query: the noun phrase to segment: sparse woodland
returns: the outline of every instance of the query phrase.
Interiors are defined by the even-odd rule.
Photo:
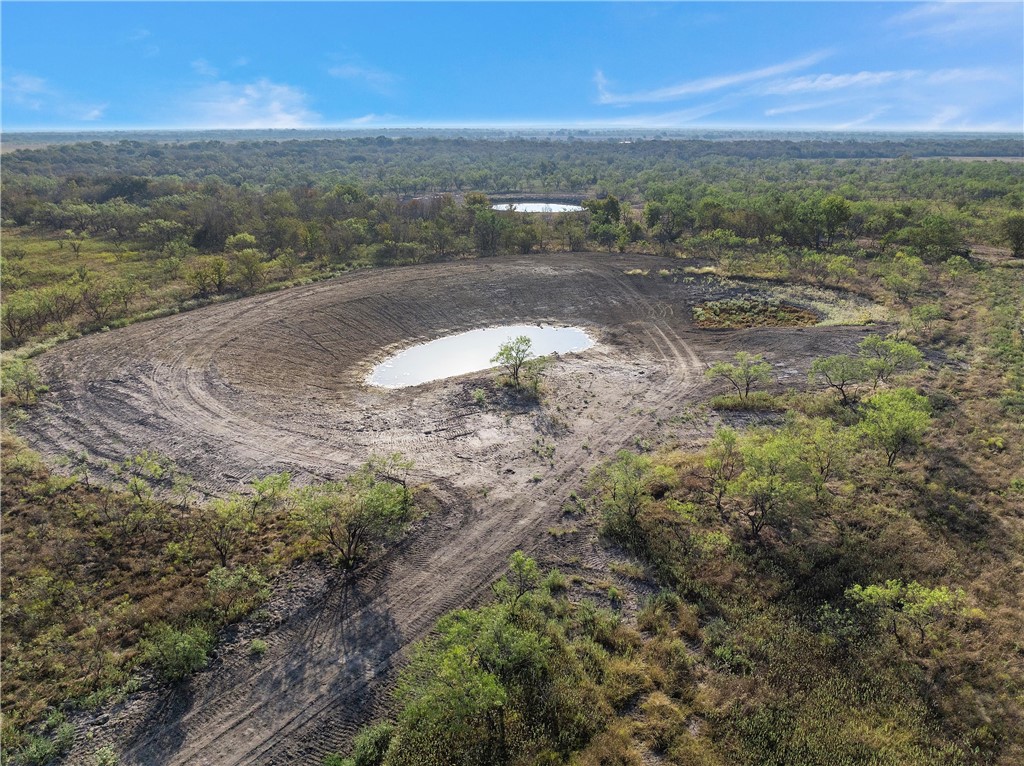
[[[69,338],[219,301],[374,267],[557,251],[657,253],[716,277],[848,290],[885,307],[890,323],[851,352],[816,359],[799,387],[769,388],[770,364],[743,352],[707,370],[719,390],[707,408],[728,420],[698,450],[644,442],[601,459],[562,510],[565,520],[625,561],[598,581],[567,575],[517,552],[487,605],[450,613],[412,653],[393,690],[393,717],[369,724],[331,764],[700,764],[1013,766],[1024,761],[1024,418],[1024,163],[933,158],[1021,152],[1019,144],[978,146],[975,140],[872,142],[550,142],[382,139],[328,141],[77,144],[6,154],[3,183],[3,758],[7,764],[46,764],[72,745],[74,711],[105,706],[147,685],[171,683],[204,666],[222,628],[242,620],[267,599],[276,575],[305,558],[322,557],[354,571],[403,537],[431,504],[429,489],[412,486],[408,455],[379,456],[333,483],[294,487],[288,475],[268,473],[234,496],[207,498],[158,453],[135,454],[95,475],[81,455],[49,467],[17,437],[18,423],[46,393],[32,357]],[[788,326],[817,322],[819,309],[810,304],[735,298],[694,309],[696,328]],[[560,217],[491,211],[491,196],[510,193],[580,199],[586,211]]]

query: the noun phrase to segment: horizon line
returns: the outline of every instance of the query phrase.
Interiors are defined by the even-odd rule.
[[[1024,126],[1020,129],[975,127],[954,128],[902,127],[848,128],[829,126],[795,126],[791,127],[750,125],[744,126],[715,125],[689,126],[537,124],[514,123],[468,124],[425,124],[362,126],[357,125],[274,127],[234,127],[230,126],[160,127],[30,127],[0,128],[0,135],[57,133],[64,134],[82,133],[87,134],[160,132],[165,133],[230,132],[268,132],[291,133],[326,131],[348,132],[401,131],[421,130],[426,131],[503,131],[631,132],[691,132],[706,131],[739,132],[877,134],[883,133],[966,134],[1017,136],[1024,138]]]

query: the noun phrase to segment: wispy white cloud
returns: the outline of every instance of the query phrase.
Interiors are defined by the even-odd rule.
[[[872,121],[884,114],[889,119],[898,114],[912,115],[921,122],[920,129],[939,129],[938,124],[928,115],[950,100],[960,99],[961,114],[966,120],[969,110],[981,110],[1013,82],[1013,74],[991,68],[952,68],[930,71],[915,69],[859,72],[835,74],[827,73],[787,78],[757,85],[747,91],[752,98],[763,97],[782,101],[765,110],[764,115],[768,117],[853,105],[868,108],[883,102],[891,105],[872,117]],[[803,101],[792,103],[789,99],[817,94],[834,94],[835,99],[816,102]],[[838,122],[836,128],[850,127],[849,122]]]
[[[348,120],[346,124],[357,126],[362,126],[378,124],[386,124],[394,119],[394,115],[379,115],[374,113],[370,113],[365,115]]]
[[[888,19],[887,26],[896,29],[905,37],[931,37],[949,41],[958,38],[973,40],[980,35],[1003,34],[1009,30],[1019,36],[1021,20],[1020,4],[1016,2],[939,2],[919,5]]]
[[[611,120],[606,123],[612,126],[654,128],[672,128],[685,127],[705,117],[723,112],[737,103],[735,98],[728,97],[714,101],[694,106],[689,108],[660,113],[634,115]]]
[[[703,118],[726,111],[739,103],[739,99],[732,94],[721,98],[682,109],[676,109],[664,112],[638,113],[611,118],[585,119],[572,121],[568,124],[537,122],[539,126],[560,127],[599,128],[603,127],[620,128],[666,129],[687,127],[699,123]]]
[[[961,120],[964,116],[964,110],[957,106],[944,106],[938,110],[927,124],[925,129],[934,130],[939,130],[948,126],[955,121]]]
[[[78,119],[84,121],[96,121],[104,117],[109,104],[100,104],[100,105],[85,107],[79,112]]]
[[[763,114],[769,117],[824,109],[848,103],[847,99],[831,99],[831,100],[797,103],[766,109]]]
[[[7,78],[3,84],[3,96],[13,103],[35,111],[42,110],[45,98],[53,94],[46,80],[40,77],[24,74],[13,74]]]
[[[889,105],[883,105],[860,117],[844,122],[833,125],[832,128],[838,130],[850,130],[856,128],[868,126],[890,110]]]
[[[203,87],[188,97],[181,112],[184,123],[191,127],[236,128],[300,128],[318,124],[321,116],[309,108],[307,94],[299,88],[286,84],[274,83],[265,77],[250,83],[234,83],[223,81]]]
[[[150,29],[142,28],[138,28],[127,34],[123,39],[133,48],[141,52],[144,57],[151,58],[160,54],[160,48],[153,40],[153,35]]]
[[[977,67],[975,68],[952,68],[933,71],[927,75],[926,82],[931,85],[945,85],[987,82],[994,84],[1007,84],[1013,80],[1012,73],[989,67]]]
[[[2,88],[3,97],[6,102],[42,114],[46,113],[74,121],[96,121],[104,116],[109,104],[84,103],[67,94],[44,78],[24,73],[14,73],[5,78]]]
[[[375,67],[352,63],[345,63],[330,67],[327,72],[333,77],[340,79],[356,82],[380,93],[389,93],[397,81],[397,76],[389,72]]]
[[[972,68],[954,68],[929,71],[918,69],[871,71],[838,74],[826,73],[779,79],[756,88],[756,92],[765,95],[786,95],[809,92],[822,92],[853,88],[876,88],[903,82],[916,82],[926,85],[949,85],[988,82],[993,84],[1004,83],[1009,80],[1008,74],[989,67]]]
[[[1020,91],[1019,77],[998,69],[945,69],[936,71],[914,70],[899,70],[891,76],[873,76],[887,73],[869,73],[864,77],[831,75],[826,78],[795,78],[781,89],[771,82],[770,93],[748,89],[749,98],[764,102],[763,114],[775,124],[840,130],[859,128],[902,130],[967,131],[1020,130],[1020,125],[1015,126],[1003,119],[993,119],[994,114],[1005,113],[1008,92]]]
[[[864,71],[846,74],[832,74],[828,73],[803,76],[774,81],[759,89],[761,94],[770,95],[786,95],[809,92],[823,92],[855,87],[874,87],[917,78],[925,74],[920,70],[897,70],[893,71]]]
[[[198,74],[205,77],[217,77],[219,74],[219,70],[208,62],[206,59],[198,59],[191,62],[192,69]]]
[[[830,55],[828,51],[819,51],[800,58],[761,68],[735,73],[714,76],[687,81],[663,88],[636,91],[627,93],[615,93],[610,90],[609,82],[601,69],[596,72],[595,77],[598,93],[598,103],[619,106],[641,103],[650,103],[671,101],[770,78],[812,66]]]

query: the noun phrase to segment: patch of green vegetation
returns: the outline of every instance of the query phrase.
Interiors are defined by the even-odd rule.
[[[94,709],[138,689],[135,673],[149,667],[162,681],[175,682],[204,667],[219,627],[248,614],[269,597],[268,578],[300,558],[325,549],[325,542],[293,522],[296,507],[305,507],[307,494],[330,490],[314,486],[297,493],[290,488],[288,474],[273,474],[253,481],[246,492],[200,506],[193,505],[188,480],[161,457],[147,451],[105,468],[113,485],[96,485],[86,464],[73,465],[70,478],[49,472],[39,457],[6,431],[3,435],[3,661],[4,693],[3,746],[15,763],[46,763],[68,744],[69,725],[40,723],[47,711],[62,705]],[[338,497],[338,513],[348,513],[347,502],[363,502],[362,514],[386,516],[394,509],[381,499],[405,498],[411,514],[415,493],[403,485],[405,460],[394,455],[375,457],[345,485],[353,491]],[[372,554],[374,538],[368,536],[353,554],[359,559]],[[256,655],[267,645],[258,639],[250,647]]]
[[[694,322],[698,327],[708,329],[733,329],[751,327],[776,326],[803,326],[815,324],[819,321],[818,315],[813,311],[788,303],[776,298],[746,297],[748,298],[732,298],[706,302],[695,306],[692,310]]]

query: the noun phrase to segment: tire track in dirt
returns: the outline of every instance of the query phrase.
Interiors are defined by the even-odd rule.
[[[398,449],[415,458],[418,476],[433,485],[444,510],[426,521],[421,531],[352,581],[327,574],[286,623],[267,635],[268,650],[260,662],[252,661],[241,646],[227,647],[213,667],[176,689],[146,693],[132,700],[88,743],[80,742],[67,762],[82,762],[91,748],[110,741],[122,754],[121,763],[154,765],[319,764],[326,752],[344,748],[357,727],[388,707],[385,695],[410,644],[426,636],[443,613],[483,600],[514,549],[541,554],[555,546],[545,529],[561,517],[561,507],[589,469],[696,395],[703,384],[703,354],[765,347],[800,360],[822,343],[821,333],[785,331],[711,334],[691,328],[689,306],[714,296],[714,284],[625,276],[624,271],[653,263],[650,257],[573,255],[473,261],[358,273],[328,282],[211,307],[64,344],[39,360],[55,391],[22,429],[31,444],[52,457],[74,450],[113,460],[147,447],[168,455],[215,493],[254,476],[288,468],[303,478],[343,476],[375,450]],[[361,384],[369,365],[397,346],[479,326],[522,321],[576,323],[595,331],[600,345],[583,354],[562,356],[548,367],[548,410],[569,413],[567,426],[551,438],[558,452],[552,469],[530,454],[537,413],[476,408],[466,400],[474,376],[405,390],[377,392]],[[829,328],[828,347],[834,347],[837,330]]]

